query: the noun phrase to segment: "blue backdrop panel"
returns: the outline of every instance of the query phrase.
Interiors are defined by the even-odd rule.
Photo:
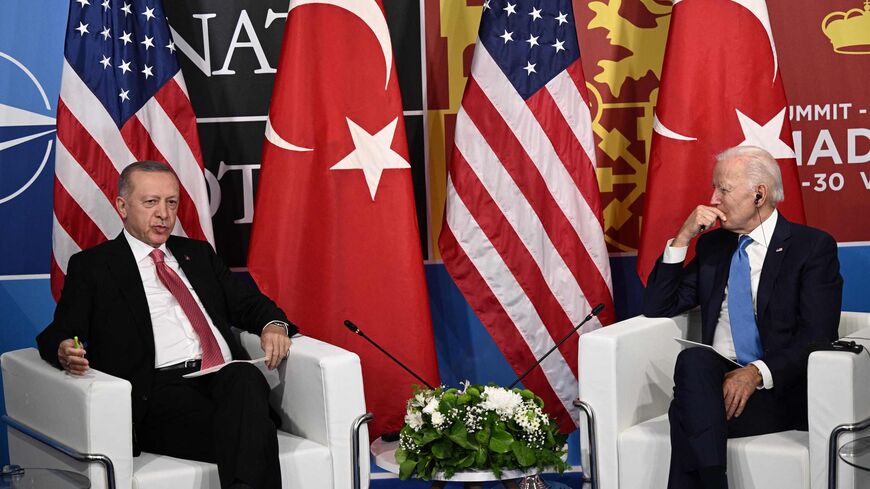
[[[50,267],[51,205],[54,151],[54,119],[58,96],[64,33],[68,6],[66,2],[43,0],[4,2],[0,14],[0,220],[4,234],[0,240],[0,275],[47,273]]]

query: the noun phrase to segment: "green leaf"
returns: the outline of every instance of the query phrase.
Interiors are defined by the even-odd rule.
[[[453,445],[449,439],[441,439],[432,446],[431,450],[432,454],[435,458],[443,460],[448,458],[452,455],[453,451]]]
[[[497,453],[505,453],[509,451],[511,444],[514,442],[514,438],[507,431],[496,429],[493,432],[489,441],[489,449]]]
[[[417,461],[412,459],[406,459],[405,461],[400,463],[399,476],[401,480],[406,480],[411,477],[414,473],[415,469],[417,465]]]
[[[537,460],[534,450],[529,447],[524,443],[516,441],[511,444],[511,449],[521,467],[525,468],[533,466]]]
[[[408,455],[407,451],[402,448],[398,448],[395,453],[395,458],[397,463],[401,464],[403,462],[408,459]]]
[[[456,463],[456,467],[463,469],[467,468],[474,464],[476,458],[477,452],[472,451],[468,453]]]
[[[475,438],[479,443],[483,445],[487,445],[489,441],[490,437],[490,433],[489,430],[485,429],[481,431],[480,431],[475,434]]]
[[[475,455],[475,467],[483,467],[487,460],[489,455],[487,449],[483,447],[479,447]]]
[[[460,421],[456,421],[451,427],[447,435],[451,441],[463,448],[469,449],[473,448],[471,444],[468,440],[468,434],[467,429],[464,423]]]
[[[440,438],[441,434],[432,428],[425,428],[420,439],[415,441],[419,446],[423,446],[428,444]]]

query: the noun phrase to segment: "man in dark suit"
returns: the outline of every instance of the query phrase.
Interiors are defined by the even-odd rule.
[[[229,364],[215,373],[186,380],[183,375],[247,356],[229,329],[231,325],[260,335],[268,369],[275,368],[288,354],[295,328],[272,301],[234,277],[207,242],[171,236],[181,198],[178,179],[166,165],[148,160],[131,164],[121,173],[116,207],[124,222],[124,231],[116,238],[70,257],[65,284],[51,324],[36,338],[42,358],[72,374],[82,375],[91,367],[131,381],[134,449],[184,458],[217,463],[222,487],[280,489],[276,427],[268,403],[269,387],[259,369],[248,363]]]
[[[738,367],[705,348],[684,349],[676,360],[674,397],[669,412],[672,450],[668,488],[727,488],[726,461],[726,439],[794,429],[807,429],[806,369],[810,345],[815,342],[830,342],[837,338],[842,288],[836,244],[832,237],[823,231],[788,222],[775,208],[783,198],[781,175],[775,159],[764,150],[754,147],[735,147],[718,156],[713,178],[713,192],[710,204],[695,207],[650,274],[643,303],[646,317],[668,317],[701,306],[703,343],[744,366]],[[687,266],[683,266],[689,244],[695,237],[719,223],[719,228],[701,235],[696,242],[696,255]]]

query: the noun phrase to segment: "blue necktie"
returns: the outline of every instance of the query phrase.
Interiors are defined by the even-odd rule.
[[[746,248],[754,240],[746,234],[739,237],[738,246],[731,259],[730,272],[728,283],[728,309],[732,335],[738,362],[744,365],[761,358],[763,352],[753,307],[750,274],[750,266]]]

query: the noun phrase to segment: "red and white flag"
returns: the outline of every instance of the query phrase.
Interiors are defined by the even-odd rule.
[[[637,269],[644,283],[669,238],[674,237],[690,212],[699,204],[709,204],[712,192],[712,173],[716,155],[728,148],[739,145],[759,146],[779,160],[786,199],[777,208],[792,222],[804,222],[804,213],[785,96],[767,7],[764,0],[682,0],[674,4],[658,99],[647,181],[646,197]]]
[[[283,45],[267,125],[248,263],[249,270],[262,291],[277,301],[303,333],[358,353],[361,358],[367,407],[376,415],[370,428],[373,436],[402,427],[406,401],[416,380],[376,349],[344,328],[342,320],[351,319],[369,336],[408,365],[431,384],[437,385],[439,380],[423,266],[401,102],[389,32],[381,3],[375,0],[339,2],[316,0],[291,0]]]
[[[179,177],[182,196],[174,234],[213,241],[211,219],[195,117],[175,54],[175,49],[161,1],[129,0],[125,2],[71,2],[68,22],[57,117],[57,142],[55,168],[53,238],[51,285],[54,297],[59,298],[69,258],[77,252],[118,236],[124,226],[114,206],[120,172],[133,161],[149,159],[168,163]]]
[[[522,374],[601,302],[606,309],[584,327],[584,332],[614,321],[609,260],[603,236],[603,223],[595,165],[594,148],[590,113],[570,0],[551,2],[489,0],[485,3],[469,80],[456,120],[455,145],[449,167],[445,224],[438,242],[446,268],[515,371]],[[565,342],[522,382],[544,400],[548,412],[558,417],[562,430],[573,431],[579,415],[572,403],[578,397],[577,368],[577,339]]]

